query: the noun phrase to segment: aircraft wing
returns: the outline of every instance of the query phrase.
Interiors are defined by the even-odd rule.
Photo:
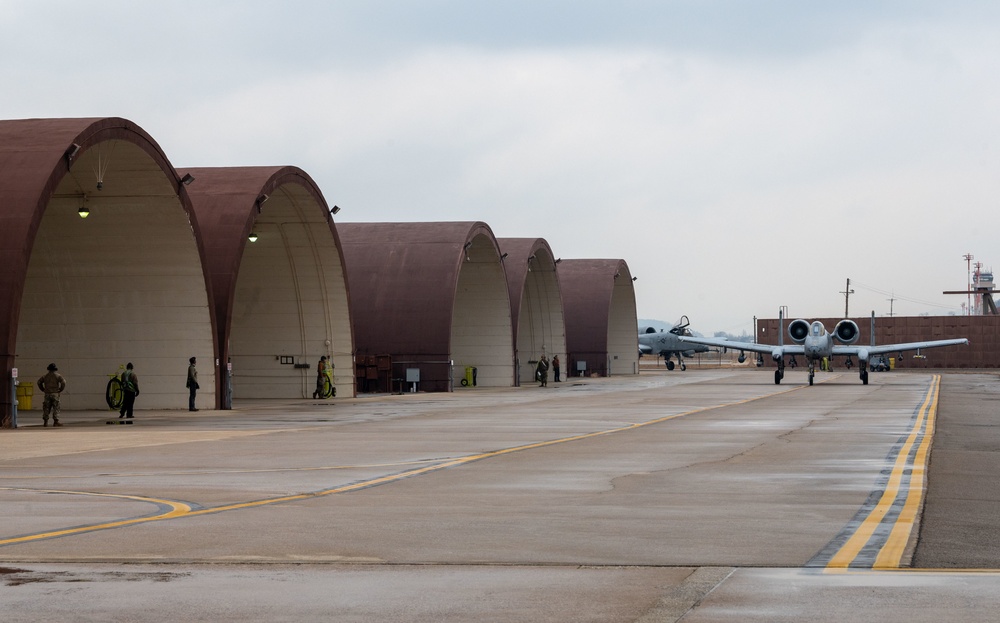
[[[703,338],[699,337],[677,336],[680,341],[719,347],[734,350],[754,352],[769,354],[773,355],[776,351],[776,349],[780,349],[780,354],[787,355],[800,355],[804,354],[804,347],[800,345],[786,345],[782,346],[754,343],[733,341],[720,338]]]
[[[869,346],[860,346],[856,345],[848,346],[838,345],[833,347],[832,355],[857,355],[864,350],[869,355],[875,355],[891,353],[902,351],[958,345],[966,345],[970,342],[965,338],[940,340]]]

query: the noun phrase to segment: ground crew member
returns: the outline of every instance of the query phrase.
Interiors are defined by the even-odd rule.
[[[139,394],[139,387],[137,375],[133,372],[133,365],[130,361],[126,366],[126,370],[122,372],[120,379],[123,392],[123,402],[120,411],[120,418],[131,419],[133,418],[134,403],[137,395]]]
[[[54,363],[50,363],[47,367],[48,372],[38,380],[37,385],[40,390],[44,392],[43,411],[43,426],[47,428],[50,412],[53,420],[53,427],[60,427],[63,425],[59,422],[60,406],[60,395],[66,386],[66,379],[57,371],[57,367]]]
[[[190,357],[189,363],[186,386],[189,390],[189,411],[199,411],[195,406],[196,402],[196,395],[197,391],[200,387],[198,381],[198,376],[196,366],[196,357]]]
[[[546,356],[542,354],[538,362],[536,368],[536,375],[540,383],[540,387],[547,387],[549,363]]]
[[[328,365],[326,356],[325,355],[320,358],[317,368],[316,388],[313,394],[313,399],[321,398],[325,398],[325,382],[327,377]]]

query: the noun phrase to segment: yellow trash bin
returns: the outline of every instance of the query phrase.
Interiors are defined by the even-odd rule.
[[[29,382],[25,383],[19,382],[17,386],[16,395],[19,410],[32,410],[33,388],[33,384]]]

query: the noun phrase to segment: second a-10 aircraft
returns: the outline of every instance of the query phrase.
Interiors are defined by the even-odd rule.
[[[696,344],[681,343],[680,337],[693,335],[688,327],[690,323],[687,316],[682,316],[678,322],[667,332],[661,331],[657,332],[652,327],[648,327],[641,331],[638,336],[639,355],[652,354],[663,357],[665,365],[668,370],[674,370],[674,364],[671,358],[676,357],[683,372],[686,368],[683,357],[692,357],[694,353],[709,351],[708,347]]]
[[[779,332],[779,345],[772,345],[687,336],[680,336],[678,340],[688,343],[719,347],[741,351],[740,360],[744,358],[743,351],[770,354],[778,367],[775,373],[775,384],[780,384],[784,374],[784,356],[803,355],[808,361],[809,384],[813,386],[816,362],[834,356],[856,356],[859,360],[860,378],[863,384],[868,384],[868,361],[871,356],[903,351],[967,344],[969,339],[963,338],[880,345],[874,345],[874,331],[871,345],[855,345],[860,336],[859,326],[849,318],[838,322],[832,333],[828,332],[822,322],[799,319],[790,322],[787,333],[795,345],[783,345],[783,335]],[[779,313],[779,326],[783,324],[783,317]],[[874,330],[874,313],[872,319]]]

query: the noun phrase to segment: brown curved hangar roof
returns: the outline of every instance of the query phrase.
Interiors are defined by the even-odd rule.
[[[637,325],[633,282],[627,263],[620,259],[577,259],[560,261],[558,270],[563,299],[569,360],[567,368],[570,374],[576,374],[578,360],[586,362],[587,374],[598,374],[602,376],[625,373],[638,373],[638,358]]]
[[[484,330],[484,339],[506,343],[495,347],[508,361],[490,366],[506,366],[506,372],[496,370],[497,380],[507,375],[506,386],[512,379],[512,339],[508,296],[499,261],[500,252],[493,231],[483,222],[426,222],[422,223],[342,223],[338,224],[351,293],[351,311],[354,322],[357,353],[362,356],[390,354],[395,360],[443,362],[455,358],[456,367],[481,365],[479,361],[461,361],[456,352],[461,350],[454,342],[477,330],[478,318],[467,318],[461,308],[460,284],[462,272],[470,262],[495,267],[496,284],[489,287],[488,296],[502,298],[503,309],[499,312],[491,306],[492,326]],[[448,390],[447,382],[437,370],[430,381],[427,373],[422,374],[423,390]]]
[[[519,383],[533,379],[533,363],[544,351],[550,358],[559,354],[565,361],[566,351],[566,334],[563,307],[555,257],[547,241],[540,238],[499,238],[498,242],[501,252],[507,257],[503,260],[511,305],[512,327],[515,343],[515,351],[519,366]]]
[[[238,279],[251,231],[269,226],[272,214],[279,213],[278,219],[312,229],[300,240],[287,245],[310,245],[299,257],[288,257],[287,265],[318,263],[323,266],[306,266],[301,269],[302,288],[309,290],[304,300],[284,301],[301,313],[300,306],[330,306],[344,318],[326,320],[336,325],[327,341],[334,342],[325,348],[321,340],[310,339],[306,352],[301,352],[302,344],[287,344],[274,346],[290,356],[301,355],[311,361],[326,353],[345,372],[337,377],[338,395],[353,395],[353,380],[351,374],[353,347],[340,240],[327,203],[317,184],[304,170],[290,166],[272,167],[218,167],[185,169],[179,172],[195,177],[188,191],[201,224],[207,271],[213,285],[214,304],[218,321],[217,346],[222,361],[230,361]],[[313,378],[310,371],[306,391],[284,378],[291,371],[280,367],[256,382],[251,381],[248,366],[261,364],[234,360],[234,397],[306,397],[311,394]],[[270,283],[261,286],[273,295],[279,288]],[[262,342],[266,336],[248,337],[251,341]],[[223,389],[220,374],[220,407]],[[315,237],[329,236],[327,243]],[[272,276],[282,281],[291,279]]]
[[[58,187],[66,178],[77,175],[88,180],[86,187],[95,200],[106,201],[111,198],[137,194],[167,196],[180,203],[196,242],[198,238],[198,224],[192,213],[190,202],[175,170],[154,140],[133,122],[118,118],[83,118],[79,119],[33,119],[0,121],[0,170],[5,171],[0,183],[0,264],[5,267],[0,273],[0,354],[8,370],[14,366],[19,319],[27,272],[41,223]],[[104,193],[89,186],[93,181],[90,165],[76,167],[85,160],[101,162],[102,154],[105,163],[113,159],[123,167]],[[4,383],[0,413],[7,425],[12,405],[9,386]],[[131,153],[142,153],[147,160],[141,162],[127,159]],[[120,142],[133,147],[122,147],[116,155],[114,148]],[[27,378],[34,378],[27,370]]]

